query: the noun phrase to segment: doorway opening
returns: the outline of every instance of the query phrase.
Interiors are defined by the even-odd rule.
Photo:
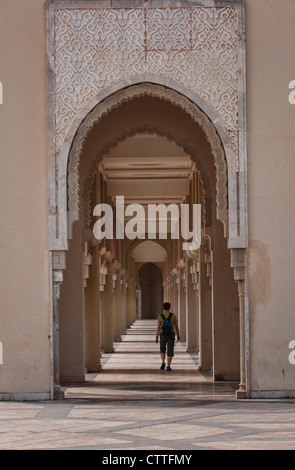
[[[58,305],[59,326],[58,333],[57,386],[88,382],[89,374],[99,375],[105,368],[105,357],[110,358],[119,343],[125,348],[132,343],[130,334],[137,321],[155,321],[164,301],[170,302],[179,322],[184,353],[198,358],[193,360],[196,374],[210,376],[213,390],[217,382],[232,383],[232,392],[240,382],[244,394],[245,366],[243,357],[245,346],[241,342],[243,298],[237,288],[245,283],[241,273],[244,269],[243,250],[233,244],[237,234],[236,215],[229,203],[238,184],[238,179],[232,177],[222,141],[210,119],[195,105],[177,92],[154,84],[142,84],[118,92],[117,101],[112,94],[110,105],[106,99],[97,107],[96,116],[93,110],[83,122],[84,137],[72,145],[68,163],[68,222],[71,229],[67,259]],[[196,250],[183,249],[183,238],[173,238],[171,224],[164,239],[158,231],[153,240],[148,239],[147,231],[144,238],[105,238],[99,241],[94,235],[94,225],[97,220],[94,210],[97,204],[107,204],[116,213],[117,196],[124,196],[124,225],[130,222],[139,205],[144,210],[134,225],[135,233],[149,205],[162,205],[169,213],[172,206],[201,204],[202,210],[200,247]],[[117,229],[113,219],[113,234]]]
[[[139,287],[141,294],[141,319],[157,319],[158,316],[162,309],[163,302],[162,285],[162,275],[161,271],[159,267],[153,263],[145,263],[139,270],[139,276],[140,282]],[[138,315],[140,319],[140,316],[138,311]]]

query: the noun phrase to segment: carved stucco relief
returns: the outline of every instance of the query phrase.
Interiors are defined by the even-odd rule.
[[[172,79],[196,92],[213,108],[222,119],[232,143],[236,157],[236,167],[238,168],[238,23],[236,7],[202,7],[190,8],[177,8],[94,9],[62,8],[55,9],[54,24],[55,29],[54,44],[55,76],[55,122],[56,150],[57,156],[62,146],[66,133],[74,118],[94,96],[106,87],[118,81],[135,75],[148,73]]]
[[[48,61],[48,99],[49,211],[50,246],[55,250],[64,250],[67,246],[69,224],[78,217],[80,187],[79,174],[79,162],[84,141],[94,122],[100,118],[103,107],[108,113],[117,105],[112,98],[124,102],[124,92],[132,99],[144,93],[171,101],[173,105],[181,107],[203,130],[211,147],[216,169],[216,205],[219,219],[229,226],[229,247],[247,246],[246,169],[246,144],[244,74],[244,8],[238,2],[216,2],[216,6],[187,6],[172,8],[98,8],[95,2],[83,3],[60,2],[48,2],[47,15]],[[202,174],[205,189],[207,187],[205,175]]]

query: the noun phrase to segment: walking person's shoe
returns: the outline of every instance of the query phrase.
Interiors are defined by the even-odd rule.
[[[163,362],[160,368],[162,370],[166,369],[165,368],[165,362]]]
[[[169,366],[167,366],[166,370],[168,371],[172,371],[171,367]]]

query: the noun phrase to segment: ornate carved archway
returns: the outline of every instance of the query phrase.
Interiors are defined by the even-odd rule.
[[[205,133],[208,141],[210,144],[216,170],[217,179],[216,190],[216,194],[217,210],[227,210],[227,168],[226,157],[219,137],[215,128],[210,121],[207,115],[201,111],[198,107],[187,98],[175,91],[163,86],[150,83],[142,83],[117,92],[98,105],[88,114],[78,130],[73,142],[69,156],[68,171],[68,207],[70,211],[79,211],[79,165],[83,146],[88,134],[93,127],[105,114],[110,113],[113,109],[118,107],[123,103],[138,97],[146,95],[159,98],[162,100],[171,102],[174,106],[179,107],[193,119],[202,129]],[[232,152],[227,156],[229,169],[235,164],[234,159],[234,153]]]
[[[95,124],[105,115],[125,102],[141,96],[147,95],[159,98],[181,108],[203,130],[210,145],[216,169],[216,196],[217,216],[224,224],[226,233],[229,239],[229,247],[234,248],[246,247],[247,238],[245,204],[245,179],[244,174],[236,171],[236,156],[225,128],[220,120],[215,121],[216,127],[210,119],[216,116],[212,109],[210,117],[201,110],[197,104],[192,101],[192,97],[185,96],[177,91],[158,84],[147,82],[142,82],[124,89],[120,89],[103,100],[98,104],[85,116],[77,130],[70,147],[66,142],[61,151],[59,167],[54,199],[57,203],[57,213],[48,216],[51,227],[51,244],[53,249],[67,249],[68,229],[68,224],[79,219],[79,193],[80,189],[79,176],[79,166],[84,144],[89,133]],[[135,77],[136,82],[139,77]]]
[[[72,4],[62,1],[47,1],[48,47],[48,79],[49,193],[50,250],[66,250],[68,236],[67,203],[69,202],[69,220],[77,220],[78,183],[75,168],[79,160],[80,138],[86,135],[83,123],[88,126],[94,113],[98,118],[103,103],[109,110],[137,93],[144,93],[143,89],[154,85],[154,90],[147,91],[184,108],[208,134],[208,138],[214,143],[216,131],[219,136],[227,165],[227,179],[223,167],[217,168],[218,186],[217,202],[218,216],[228,227],[229,247],[234,248],[245,248],[247,244],[246,161],[244,71],[245,66],[244,49],[244,10],[243,1],[231,1],[215,0],[214,5],[204,6],[203,2],[182,2],[181,6],[169,8],[166,2],[158,2],[155,9],[141,2],[137,8],[106,7],[104,1],[91,1],[91,7],[78,3]],[[221,164],[220,145],[213,149],[216,166]],[[225,203],[226,194],[223,190],[228,182],[228,207]],[[71,151],[69,178],[67,183],[67,170]],[[69,188],[69,201],[66,196]]]
[[[241,337],[245,338],[244,329],[245,322],[244,315],[247,310],[246,260],[244,256],[248,244],[247,229],[247,176],[244,75],[244,15],[243,2],[216,0],[214,6],[204,7],[202,0],[192,8],[190,2],[184,2],[181,8],[166,8],[166,2],[159,2],[159,8],[144,7],[131,9],[104,7],[104,3],[98,0],[91,3],[91,8],[67,1],[47,2],[48,45],[48,169],[49,206],[48,213],[52,295],[51,319],[54,331],[58,331],[58,308],[59,286],[62,282],[71,223],[79,219],[79,201],[80,183],[79,166],[84,143],[93,126],[105,115],[130,100],[147,95],[170,103],[184,112],[201,128],[210,144],[216,170],[216,195],[217,217],[225,224],[229,247],[232,251],[232,265],[235,269],[235,278],[239,281],[242,318]],[[113,27],[123,31],[128,44],[126,54],[119,40],[116,52],[112,57],[115,36],[107,36],[106,25],[111,32]],[[176,51],[172,51],[169,45],[175,28],[181,32],[181,39]],[[157,26],[160,21],[165,38],[155,38],[149,28],[149,24]],[[136,42],[128,42],[127,29],[136,33]],[[242,361],[245,365],[245,346],[244,344]],[[58,357],[57,343],[55,339],[55,353]],[[106,40],[102,41],[103,33]]]

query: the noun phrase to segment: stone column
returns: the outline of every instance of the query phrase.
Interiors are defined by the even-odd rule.
[[[231,264],[234,269],[234,277],[238,285],[239,307],[240,331],[240,381],[239,388],[236,392],[236,398],[242,399],[247,398],[246,375],[246,311],[245,307],[246,303],[245,280],[245,249],[231,249]]]
[[[94,246],[92,249],[91,264],[89,259],[89,274],[85,288],[84,304],[85,314],[85,365],[87,371],[92,372],[98,371],[101,369],[100,360],[100,303],[99,280],[99,260],[98,247]]]
[[[199,339],[198,325],[199,307],[198,302],[197,289],[194,289],[192,282],[190,268],[190,264],[187,258],[186,260],[186,269],[185,267],[186,275],[186,290],[185,294],[186,306],[186,323],[187,327],[186,344],[187,351],[196,351],[198,347],[198,337]]]
[[[182,340],[186,341],[187,336],[186,319],[186,300],[185,289],[183,286],[183,275],[184,271],[181,269],[179,269],[178,280],[178,285],[177,283],[178,291],[178,319],[180,331],[180,335]]]
[[[126,327],[129,329],[133,322],[132,307],[133,298],[133,294],[132,290],[133,290],[132,284],[132,280],[130,279],[128,279],[127,288],[127,299],[126,318]]]
[[[107,353],[113,352],[113,340],[114,342],[113,333],[113,273],[112,264],[108,262],[107,267],[107,271],[105,284],[104,289],[102,296],[102,330],[103,328],[102,337],[102,349]]]
[[[137,315],[136,308],[136,282],[134,281],[132,281],[131,298],[131,324],[133,324],[135,322],[136,318],[136,313]]]
[[[52,321],[52,339],[52,365],[53,399],[63,399],[65,394],[61,391],[60,382],[60,349],[59,344],[60,340],[59,333],[59,311],[60,289],[63,279],[63,271],[66,267],[66,252],[52,252]]]
[[[172,284],[172,295],[174,308],[174,312],[178,319],[179,320],[178,300],[178,272],[177,268],[174,268],[172,271],[172,277],[173,275]]]
[[[60,328],[60,380],[67,383],[71,382],[76,383],[85,381],[85,340],[84,293],[84,246],[81,222],[76,222],[73,227],[73,237],[69,242],[69,249],[67,253],[67,268],[64,273],[59,302],[60,310],[60,316],[59,320]]]
[[[171,274],[168,277],[168,300],[171,304],[172,306],[172,310],[175,311],[174,304],[174,284],[173,275],[172,277]]]
[[[211,370],[212,366],[212,294],[212,290],[210,282],[211,280],[211,259],[212,253],[204,252],[204,247],[201,245],[200,250],[199,279],[199,308],[200,312],[199,317],[200,342],[199,347],[199,370]]]
[[[168,302],[168,281],[165,279],[163,282],[163,299],[165,299],[164,302],[165,300],[166,302],[166,298]]]
[[[120,268],[113,273],[113,315],[114,321],[113,325],[114,339],[115,342],[121,341],[121,275]]]
[[[246,398],[246,379],[245,356],[245,285],[244,281],[238,281],[239,302],[240,314],[240,381],[239,388],[236,392],[236,397],[240,399],[241,398]]]
[[[142,318],[142,296],[141,287],[139,287],[136,292],[137,298],[137,318],[140,319]]]
[[[227,247],[227,241],[224,237],[223,226],[221,222],[217,220],[214,232],[213,271],[213,372],[214,380],[238,380],[240,373],[240,365],[239,354],[240,356],[239,331],[239,306],[238,291],[230,261],[230,252]]]
[[[133,256],[130,256],[128,271],[127,294],[127,309],[126,314],[127,328],[128,328],[133,324],[136,319],[136,281],[135,283],[136,275],[136,268]]]
[[[167,293],[168,302],[170,302],[172,306],[172,310],[176,310],[174,308],[174,292],[173,277],[169,274],[167,282],[168,284],[168,295]],[[164,301],[166,301],[165,298]]]
[[[54,384],[54,399],[60,399],[65,397],[60,387],[59,357],[60,352],[59,349],[59,308],[60,290],[60,286],[61,282],[57,281],[56,276],[56,272],[54,275],[55,280],[53,282],[53,327],[54,359],[54,374],[53,378]]]
[[[124,268],[121,272],[121,280],[120,278],[121,286],[121,303],[120,307],[121,311],[121,334],[125,334],[126,332],[126,315],[127,299],[126,276],[126,272]]]

